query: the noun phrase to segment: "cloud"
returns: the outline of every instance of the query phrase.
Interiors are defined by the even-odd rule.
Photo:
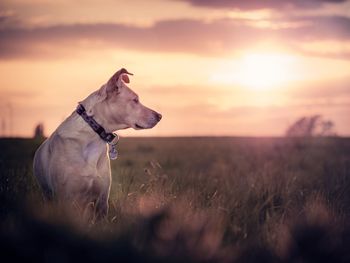
[[[14,18],[14,13],[10,11],[0,11],[0,29],[3,29],[11,27],[12,25],[17,23],[18,21],[17,22]]]
[[[74,47],[87,45],[90,46],[101,46],[151,51],[186,52],[201,54],[205,54],[222,53],[232,47],[243,45],[250,41],[254,40],[253,36],[258,34],[257,30],[252,28],[243,26],[239,27],[228,21],[216,21],[208,24],[197,20],[174,20],[172,21],[161,21],[150,27],[142,27],[128,26],[121,24],[83,24],[63,25],[41,28],[25,29],[27,28],[5,29],[0,30],[0,56],[4,58],[9,57],[36,54],[41,53],[37,51],[45,52],[46,48],[51,46],[59,48],[62,47],[67,48],[74,44]],[[53,48],[46,53],[57,51]]]
[[[330,3],[337,4],[346,2],[348,0],[263,0],[265,1],[259,0],[249,0],[245,1],[237,0],[219,0],[215,1],[209,0],[182,0],[190,3],[195,6],[207,7],[220,8],[230,8],[244,10],[268,9],[299,8],[303,8],[310,9],[319,7],[326,3]]]
[[[122,24],[71,24],[46,27],[28,28],[19,27],[4,28],[0,27],[0,58],[10,58],[27,56],[44,57],[69,55],[93,48],[114,48],[158,52],[184,52],[208,56],[213,55],[227,55],[232,54],[237,50],[268,41],[289,48],[305,53],[299,46],[302,43],[310,41],[327,40],[345,41],[350,39],[350,18],[338,16],[330,16],[326,17],[294,17],[286,19],[287,24],[298,22],[298,26],[277,28],[271,27],[263,28],[254,26],[249,21],[242,19],[219,19],[208,22],[188,19],[160,21],[149,27],[130,26]],[[350,57],[350,54],[342,52],[341,56]],[[312,55],[318,55],[317,49]],[[318,53],[323,56],[328,54]],[[332,56],[338,55],[334,52]]]
[[[291,21],[298,21],[305,22],[304,26],[299,27],[290,29],[280,30],[281,36],[287,38],[289,37],[304,41],[313,40],[338,39],[339,40],[350,39],[350,18],[341,16],[311,16],[307,17],[293,17],[288,20]]]

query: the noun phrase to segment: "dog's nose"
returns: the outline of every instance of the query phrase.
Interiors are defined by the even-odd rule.
[[[162,115],[158,113],[156,113],[157,120],[160,121],[162,119]]]

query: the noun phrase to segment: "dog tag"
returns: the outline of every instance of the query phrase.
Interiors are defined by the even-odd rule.
[[[114,160],[118,158],[118,153],[116,147],[116,145],[109,145],[109,158],[112,160]]]

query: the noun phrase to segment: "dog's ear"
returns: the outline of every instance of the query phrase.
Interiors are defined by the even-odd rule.
[[[126,83],[130,83],[130,82],[129,78],[127,74],[122,74],[120,78]]]
[[[122,68],[116,72],[110,79],[107,84],[109,89],[119,89],[119,88],[121,85],[120,81],[122,81],[126,83],[129,83],[130,81],[128,75],[133,75],[133,74],[129,72],[124,68]]]

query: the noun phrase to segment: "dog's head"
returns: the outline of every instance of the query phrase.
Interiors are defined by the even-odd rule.
[[[138,95],[126,85],[130,82],[128,75],[133,75],[123,68],[122,68],[111,77],[106,84],[102,86],[99,90],[90,95],[86,100],[82,102],[87,110],[88,115],[93,116],[106,128],[111,131],[116,130],[129,128],[140,129],[148,129],[153,127],[161,120],[162,115],[151,109],[143,105],[140,101]]]

